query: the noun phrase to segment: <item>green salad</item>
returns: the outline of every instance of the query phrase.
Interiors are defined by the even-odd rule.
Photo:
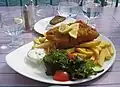
[[[53,79],[60,81],[75,80],[84,78],[88,78],[90,75],[94,75],[98,73],[99,70],[98,67],[96,72],[96,68],[93,68],[96,66],[92,60],[86,59],[88,60],[83,60],[83,59],[77,56],[76,58],[72,59],[70,59],[65,50],[55,50],[50,53],[44,56],[43,60],[46,67],[46,74],[50,76],[53,76]],[[103,69],[100,69],[100,71],[103,71]]]

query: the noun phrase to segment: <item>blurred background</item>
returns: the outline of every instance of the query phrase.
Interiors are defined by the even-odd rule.
[[[0,0],[0,6],[16,6],[17,5],[18,6],[22,6],[28,3],[29,0]],[[43,4],[57,5],[58,5],[58,2],[62,0],[34,0],[34,2],[36,5]],[[99,0],[103,3],[104,3],[105,6],[117,6],[115,7],[119,6],[120,0]],[[81,1],[79,0],[70,0],[73,1]]]

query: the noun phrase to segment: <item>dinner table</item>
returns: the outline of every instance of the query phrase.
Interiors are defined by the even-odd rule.
[[[96,29],[99,33],[105,36],[110,39],[113,43],[115,47],[116,51],[116,57],[114,63],[110,69],[102,75],[97,78],[90,81],[84,82],[85,83],[70,84],[66,85],[54,84],[47,83],[35,80],[22,75],[15,71],[10,67],[9,66],[6,62],[6,55],[7,55],[11,52],[17,49],[18,48],[13,48],[6,50],[1,50],[0,48],[0,87],[8,86],[9,87],[15,87],[19,86],[30,87],[43,87],[56,86],[63,87],[61,86],[76,87],[120,87],[120,15],[120,7],[103,7],[100,16],[93,21],[95,21]],[[40,34],[36,32],[33,30],[32,32],[24,33],[23,33],[19,36],[25,43],[23,44],[26,44],[32,41],[33,39],[34,38],[39,36]],[[11,38],[9,35],[6,35],[3,28],[0,28],[0,45],[9,43],[9,42]],[[16,14],[16,10],[22,7],[16,6],[13,6],[9,7],[12,11],[13,15]],[[77,16],[75,18],[78,20],[84,20],[84,14],[83,16],[82,12],[79,12]],[[8,11],[7,10],[8,7],[0,7],[0,13],[4,14]],[[54,11],[53,16],[57,15],[56,9],[55,12]]]

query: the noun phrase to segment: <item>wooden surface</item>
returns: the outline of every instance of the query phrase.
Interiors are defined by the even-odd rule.
[[[100,77],[94,80],[81,84],[71,85],[71,87],[77,87],[75,86],[82,87],[120,87],[120,16],[119,18],[120,12],[120,8],[103,8],[103,12],[102,12],[100,17],[95,20],[96,26],[98,31],[109,38],[111,40],[112,40],[116,48],[117,53],[114,65],[103,75]],[[33,87],[37,86],[42,87],[47,87],[52,85],[54,84],[48,84],[36,81],[23,76],[19,74],[13,70],[6,64],[5,60],[5,56],[9,53],[16,49],[17,48],[12,48],[12,49],[4,51],[0,49],[0,85],[1,87],[6,86],[24,86],[28,87],[29,86]],[[10,40],[11,37],[6,35],[3,30],[4,29],[0,28],[0,45],[5,44],[7,44]],[[26,42],[24,43],[28,43],[37,35],[34,32],[32,33],[25,33],[20,36]],[[6,8],[4,7],[0,7],[0,13],[6,14]],[[83,19],[83,17],[80,12],[79,15],[78,14],[77,19]],[[13,14],[16,14],[15,10],[13,10],[18,8],[16,7],[11,7],[13,11]]]

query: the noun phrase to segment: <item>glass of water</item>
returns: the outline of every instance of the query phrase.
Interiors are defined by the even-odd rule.
[[[83,0],[82,6],[82,10],[86,18],[88,19],[87,22],[88,23],[90,24],[93,23],[91,21],[98,17],[100,15],[101,11],[101,2],[98,0]],[[91,23],[90,23],[90,22],[91,22]]]
[[[11,42],[9,44],[7,44],[9,47],[19,47],[19,46],[23,45],[24,42],[22,40],[20,40],[21,38],[18,37],[25,30],[23,29],[23,23],[21,21],[23,20],[17,17],[15,18],[15,17],[5,17],[3,18],[3,24],[2,24],[2,27],[3,27],[4,31],[8,35],[12,37],[12,39]],[[21,20],[21,21],[20,21]]]
[[[59,15],[66,17],[76,17],[79,11],[79,4],[78,6],[79,0],[60,0],[59,3],[58,7],[58,11]]]
[[[37,5],[36,8],[36,21],[38,21],[43,18],[48,17],[49,17],[53,16],[55,11],[54,10],[54,9],[51,5],[47,4],[39,4],[41,5]]]

